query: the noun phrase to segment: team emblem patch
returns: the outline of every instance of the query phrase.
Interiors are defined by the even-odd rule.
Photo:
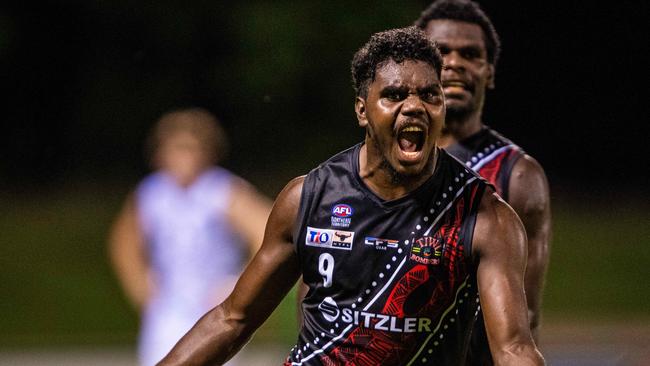
[[[442,257],[442,251],[443,247],[440,238],[426,236],[413,241],[411,250],[410,259],[416,262],[427,265],[438,265]]]
[[[306,242],[305,240],[306,245],[315,247],[351,250],[352,248],[354,236],[354,232],[339,230],[326,229],[307,227]]]
[[[355,210],[350,205],[344,204],[337,204],[332,207],[331,226],[334,227],[344,227],[346,228],[350,226],[351,222],[351,218]]]

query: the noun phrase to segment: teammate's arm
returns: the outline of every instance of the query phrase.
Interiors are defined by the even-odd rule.
[[[534,339],[537,340],[540,323],[540,313],[544,283],[549,260],[549,251],[551,236],[551,215],[548,183],[542,167],[530,156],[525,155],[515,163],[510,179],[508,196],[510,204],[522,221],[527,234],[528,242],[528,258],[525,279],[525,288],[529,314],[529,322]]]
[[[529,328],[526,303],[523,286],[526,263],[526,235],[519,219],[511,208],[489,189],[482,199],[475,229],[473,242],[474,254],[479,259],[478,274],[478,281],[480,300],[485,322],[491,352],[496,365],[541,365],[545,362],[536,347]]]
[[[263,240],[265,227],[271,210],[272,202],[266,197],[260,193],[250,184],[242,179],[235,179],[232,186],[230,203],[228,213],[229,221],[237,233],[241,235],[248,245],[250,254],[254,255],[259,249]]]
[[[232,357],[246,342],[257,328],[263,323],[295,283],[300,274],[300,268],[292,242],[292,233],[298,210],[303,178],[297,178],[290,182],[278,196],[269,218],[262,246],[240,278],[231,295],[222,303],[203,316],[158,365],[199,365],[222,364]]]
[[[128,299],[134,307],[138,310],[145,306],[151,293],[150,269],[144,241],[138,220],[134,194],[130,194],[113,224],[110,232],[108,249],[113,267]]]

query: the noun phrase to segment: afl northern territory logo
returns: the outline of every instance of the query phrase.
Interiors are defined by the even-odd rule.
[[[331,213],[332,214],[331,219],[331,227],[349,227],[351,223],[351,218],[355,210],[350,205],[344,204],[337,204],[333,206]]]
[[[427,265],[439,265],[442,255],[442,243],[440,239],[441,238],[426,236],[421,238],[414,240],[411,250],[410,259],[416,262]]]

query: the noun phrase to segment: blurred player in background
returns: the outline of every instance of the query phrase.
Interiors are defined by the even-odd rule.
[[[207,311],[222,301],[231,291],[248,257],[256,252],[262,241],[264,228],[271,206],[270,201],[259,193],[249,184],[225,169],[215,165],[226,151],[226,137],[216,118],[204,109],[192,108],[169,112],[161,117],[154,128],[148,142],[152,166],[157,170],[142,181],[127,199],[112,228],[110,239],[110,255],[117,275],[128,298],[141,314],[141,326],[138,350],[141,365],[153,365],[165,355],[185,332]]]
[[[528,256],[525,286],[531,329],[536,339],[540,322],[540,312],[542,293],[549,256],[549,243],[551,235],[551,219],[548,183],[542,167],[519,147],[483,123],[482,114],[486,90],[495,87],[495,71],[500,49],[500,41],[491,21],[477,4],[468,0],[439,0],[429,6],[415,23],[424,30],[428,37],[437,42],[444,60],[442,79],[447,106],[446,125],[440,144],[451,154],[492,183],[501,197],[510,204],[523,222],[528,238]],[[470,360],[470,364],[492,364],[483,323],[481,316],[473,335],[473,351],[475,358]]]

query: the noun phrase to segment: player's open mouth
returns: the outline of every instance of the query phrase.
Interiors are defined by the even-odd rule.
[[[408,155],[421,151],[423,147],[425,140],[425,132],[423,128],[419,126],[411,125],[403,128],[399,131],[397,138],[400,150]]]

